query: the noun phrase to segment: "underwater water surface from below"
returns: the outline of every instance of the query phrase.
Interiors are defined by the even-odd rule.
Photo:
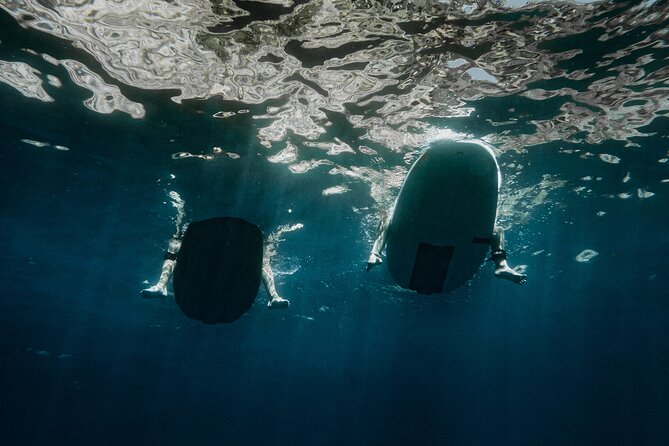
[[[0,443],[8,445],[99,444],[323,445],[566,444],[669,444],[669,285],[666,259],[669,248],[669,1],[654,1],[214,0],[0,0],[0,319]],[[445,138],[479,139],[493,148],[503,174],[497,220],[505,230],[509,263],[529,276],[524,286],[496,279],[487,261],[469,283],[449,294],[423,296],[396,286],[384,265],[364,271],[381,213],[391,208],[409,168],[431,141]],[[265,235],[278,293],[291,301],[288,309],[270,310],[262,288],[249,312],[231,324],[207,325],[184,316],[172,296],[144,300],[139,291],[156,281],[169,239],[186,222],[233,215],[257,224]]]

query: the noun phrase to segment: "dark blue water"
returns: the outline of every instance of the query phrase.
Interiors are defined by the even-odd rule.
[[[210,119],[221,103],[214,99],[173,104],[167,92],[146,91],[120,85],[125,96],[144,105],[147,117],[138,120],[124,114],[99,115],[80,105],[88,95],[62,75],[63,88],[47,90],[55,102],[35,102],[0,82],[0,443],[8,445],[95,444],[355,445],[534,444],[667,444],[669,440],[669,285],[667,274],[669,190],[667,165],[656,161],[666,155],[669,119],[659,117],[641,130],[655,135],[633,139],[640,147],[628,148],[622,141],[607,141],[605,152],[625,158],[621,165],[559,152],[566,147],[600,154],[601,146],[553,141],[522,153],[502,152],[499,162],[526,166],[514,185],[521,189],[552,173],[576,187],[584,175],[603,176],[603,180],[590,183],[592,197],[584,198],[569,187],[556,190],[552,205],[506,234],[511,264],[527,264],[528,282],[523,287],[494,279],[488,263],[468,285],[447,296],[420,296],[394,287],[386,268],[363,271],[370,246],[368,222],[355,210],[374,206],[366,185],[352,182],[348,194],[325,197],[321,190],[342,183],[339,177],[322,174],[294,175],[282,165],[267,163],[255,139],[256,122],[246,114],[223,121]],[[185,202],[188,220],[232,214],[257,223],[267,235],[281,224],[304,223],[304,229],[286,235],[276,260],[281,271],[299,265],[297,272],[277,276],[277,288],[292,304],[286,311],[268,311],[263,289],[249,313],[233,324],[210,326],[186,318],[172,299],[144,300],[138,292],[157,277],[165,245],[174,228],[167,192],[177,190]],[[20,27],[3,12],[0,21],[0,60],[26,61],[42,71],[65,74],[19,48],[80,60],[104,76],[92,58],[54,38]],[[171,153],[218,145],[233,148],[241,158],[173,160]],[[451,120],[450,125],[488,131],[485,115]],[[653,184],[655,195],[649,199],[605,197]],[[477,100],[480,110],[504,109],[517,97]],[[69,152],[25,144],[22,138],[69,146]],[[589,263],[578,263],[574,257],[587,247],[600,253]],[[340,129],[344,141],[355,141],[355,129]],[[630,183],[619,181],[631,170]],[[389,163],[402,155],[388,153]]]

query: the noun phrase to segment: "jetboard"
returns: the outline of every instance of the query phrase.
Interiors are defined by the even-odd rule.
[[[242,219],[230,217],[220,217],[202,221],[190,223],[184,235],[178,255],[173,278],[173,288],[177,304],[188,317],[209,324],[233,322],[247,312],[254,302],[260,285],[263,253],[263,244],[262,233],[258,227]]]
[[[420,157],[411,168],[397,198],[388,232],[386,252],[387,264],[392,277],[401,287],[414,290],[421,294],[446,293],[454,290],[469,281],[485,260],[493,234],[501,175],[493,151],[481,144],[472,142],[440,141],[431,145]]]

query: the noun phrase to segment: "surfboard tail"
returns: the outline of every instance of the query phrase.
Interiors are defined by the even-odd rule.
[[[455,247],[447,245],[443,246],[437,246],[422,242],[418,247],[409,285],[410,289],[416,290],[419,294],[428,294],[441,293],[446,279]]]
[[[242,219],[230,217],[222,217],[190,223],[184,235],[182,245],[177,258],[173,281],[175,300],[180,308],[188,317],[208,324],[227,323],[238,319],[249,310],[255,299],[260,285],[263,249],[262,234],[258,227]]]

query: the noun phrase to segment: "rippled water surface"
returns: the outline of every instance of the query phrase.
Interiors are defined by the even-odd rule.
[[[669,295],[664,252],[669,248],[669,1],[415,0],[263,0],[0,0],[0,240],[5,248],[0,255],[0,418],[11,444],[138,443],[207,444],[666,444],[669,440]],[[528,273],[527,286],[496,282],[487,264],[469,285],[448,296],[424,298],[397,288],[383,266],[366,274],[364,268],[379,217],[393,202],[409,168],[429,142],[441,138],[479,139],[495,148],[503,176],[498,222],[506,228],[510,262]],[[184,221],[234,214],[256,222],[268,236],[279,290],[292,301],[286,312],[267,311],[262,291],[248,316],[229,326],[208,327],[184,318],[172,300],[141,300],[138,291],[156,278],[168,238]]]

